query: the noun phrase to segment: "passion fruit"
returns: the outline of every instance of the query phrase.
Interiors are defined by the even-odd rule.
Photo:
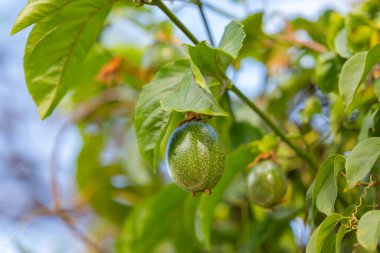
[[[226,153],[223,142],[217,132],[209,124],[198,122],[187,122],[175,130],[170,137],[167,147],[166,154],[166,163],[173,181],[180,187],[188,191],[195,193],[200,192],[211,193],[211,189],[219,182],[224,170]]]
[[[260,162],[252,168],[247,178],[248,196],[252,204],[260,206],[266,208],[270,208],[281,202],[282,199],[286,193],[287,189],[287,181],[286,176],[284,172],[278,164],[273,161],[269,160],[264,161]]]

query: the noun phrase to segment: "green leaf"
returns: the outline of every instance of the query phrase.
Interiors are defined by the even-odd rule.
[[[344,237],[347,232],[347,228],[343,225],[342,224],[339,228],[339,229],[336,235],[335,247],[335,251],[336,253],[340,253],[342,252],[341,249],[341,244]]]
[[[341,67],[337,58],[335,54],[328,52],[330,53],[321,54],[318,58],[318,59],[315,71],[316,73],[316,83],[319,89],[320,89],[326,93],[333,91],[337,87],[338,81],[338,73]]]
[[[251,15],[244,19],[242,22],[246,36],[243,46],[241,50],[240,57],[244,57],[251,56],[255,58],[260,61],[265,61],[266,55],[270,51],[272,47],[272,43],[268,43],[268,36],[264,33],[263,28],[263,12],[259,12]]]
[[[206,75],[215,76],[220,77],[220,72],[223,71],[230,61],[224,62],[221,59],[223,56],[229,58],[230,56],[220,49],[208,45],[206,41],[203,41],[195,46],[185,45],[187,49],[189,55],[193,63]]]
[[[306,253],[313,253],[315,252],[317,236],[319,232],[320,228],[321,227],[317,227],[311,235],[311,236],[307,244],[306,251]]]
[[[198,209],[196,219],[196,232],[198,239],[204,243],[206,247],[210,248],[210,243],[211,227],[213,220],[213,216],[215,208],[218,203],[221,199],[224,193],[228,186],[238,173],[242,172],[247,166],[257,155],[257,154],[252,151],[252,146],[246,145],[235,150],[234,152],[227,156],[225,169],[223,176],[221,180],[218,184],[213,190],[211,196],[202,196]]]
[[[175,89],[161,100],[161,104],[162,108],[166,111],[188,112],[189,111],[201,114],[216,116],[228,116],[228,114],[217,104],[210,91],[206,88],[206,84],[202,76],[199,71],[194,72],[189,69],[185,75],[182,80],[178,80],[178,83]],[[197,69],[197,67],[193,65],[193,68]]]
[[[347,42],[347,34],[346,29],[342,29],[337,35],[334,40],[334,47],[337,54],[343,58],[348,58],[353,54],[349,51],[348,47]]]
[[[226,27],[221,41],[219,47],[215,47],[208,45],[207,41],[203,41],[195,46],[186,45],[187,51],[192,61],[205,75],[209,75],[221,79],[227,66],[232,62],[232,59],[236,59],[241,48],[242,47],[245,34],[243,30],[243,25],[235,21],[231,21]]]
[[[38,107],[41,118],[45,118],[50,115],[59,102],[70,88],[77,82],[77,77],[81,75],[83,65],[83,61],[87,53],[95,41],[102,29],[104,21],[107,16],[112,5],[116,0],[77,0],[67,4],[35,25],[29,36],[25,51],[24,62],[25,76],[29,92],[33,98]]]
[[[345,102],[346,108],[350,105],[353,99],[355,93],[361,83],[364,82],[367,76],[372,69],[380,60],[380,43],[367,51],[357,53],[349,58],[345,63],[340,74],[339,81],[339,88],[340,94]]]
[[[12,35],[39,21],[57,11],[58,11],[66,5],[75,0],[30,0],[25,8],[21,12],[18,16],[15,22],[11,32]]]
[[[207,90],[202,88],[197,79],[192,70],[190,60],[182,59],[169,64],[163,67],[149,84],[145,85],[139,97],[136,108],[135,125],[140,152],[152,168],[155,169],[155,159],[157,159],[159,148],[156,148],[156,143],[162,140],[168,119],[171,111],[190,111],[203,114],[218,116],[225,116],[227,115],[214,100],[211,94]]]
[[[365,213],[361,218],[358,225],[357,232],[357,238],[359,243],[366,249],[371,252],[375,252],[380,239],[380,210],[373,210]]]
[[[327,160],[321,167],[318,172],[316,179],[315,193],[316,197],[316,205],[319,211],[327,215],[328,215],[334,212],[334,206],[337,196],[337,178],[340,174],[340,172],[344,169],[345,157],[338,155],[331,155]]]
[[[220,49],[228,54],[233,58],[236,59],[241,48],[242,48],[243,42],[245,35],[242,24],[236,21],[231,21],[225,28],[224,33],[220,42],[219,47]]]
[[[325,245],[326,240],[330,235],[333,230],[336,226],[344,217],[341,215],[337,213],[332,213],[320,224],[315,243],[315,253],[323,252],[322,250]]]
[[[373,166],[378,158],[380,154],[380,137],[371,137],[360,142],[354,147],[352,151],[349,155],[346,162],[345,169],[346,167],[347,184],[346,189],[349,190],[353,188],[360,180],[370,172]]]
[[[376,117],[379,111],[380,107],[380,105],[378,104],[374,104],[367,112],[362,121],[362,125],[358,136],[358,140],[359,142],[369,137],[370,131],[370,130],[375,131],[376,119]]]

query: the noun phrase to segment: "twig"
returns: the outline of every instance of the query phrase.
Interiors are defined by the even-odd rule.
[[[71,218],[70,216],[63,212],[56,212],[55,214],[64,222],[74,235],[97,252],[104,253],[108,253],[108,251],[104,249],[99,245],[88,237],[81,231],[76,227],[75,223]]]
[[[235,16],[218,7],[206,2],[202,2],[202,5],[207,8],[215,12],[215,13],[230,19],[237,19],[239,18]],[[198,0],[163,0],[161,1],[176,2],[183,2],[185,3],[196,4],[196,2],[194,2]]]
[[[211,29],[208,22],[205,14],[203,8],[203,2],[202,4],[201,0],[196,0],[198,8],[202,18],[204,25],[205,28],[207,32],[207,34],[209,38],[211,45],[215,46],[215,45],[212,34]]]

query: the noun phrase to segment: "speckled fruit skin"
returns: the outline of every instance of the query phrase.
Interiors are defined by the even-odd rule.
[[[286,176],[278,164],[270,160],[266,160],[259,163],[253,167],[248,175],[247,180],[248,192],[248,196],[252,204],[267,208],[273,207],[275,205],[279,203],[286,193],[287,189],[287,181]]]
[[[166,160],[172,179],[177,185],[186,190],[194,193],[199,192],[209,192],[219,181],[223,173],[225,162],[225,150],[223,142],[217,133],[210,125],[199,122],[188,122],[177,128],[172,134],[167,145]]]

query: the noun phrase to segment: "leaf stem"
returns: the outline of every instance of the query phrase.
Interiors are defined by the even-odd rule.
[[[155,5],[156,6],[167,15],[170,20],[189,38],[194,44],[198,44],[199,42],[197,39],[187,28],[176,16],[161,0],[157,0],[152,2],[151,5]]]
[[[280,128],[259,108],[248,98],[234,85],[231,86],[231,91],[236,95],[246,104],[268,125],[270,129],[286,143],[304,160],[309,164],[312,168],[317,169],[317,166],[313,159],[309,156],[300,148],[292,142]]]
[[[202,0],[196,0],[198,8],[202,18],[205,28],[207,32],[207,34],[209,38],[211,45],[215,46],[212,34],[211,29],[207,20],[205,13],[204,14],[203,3],[200,1]]]

